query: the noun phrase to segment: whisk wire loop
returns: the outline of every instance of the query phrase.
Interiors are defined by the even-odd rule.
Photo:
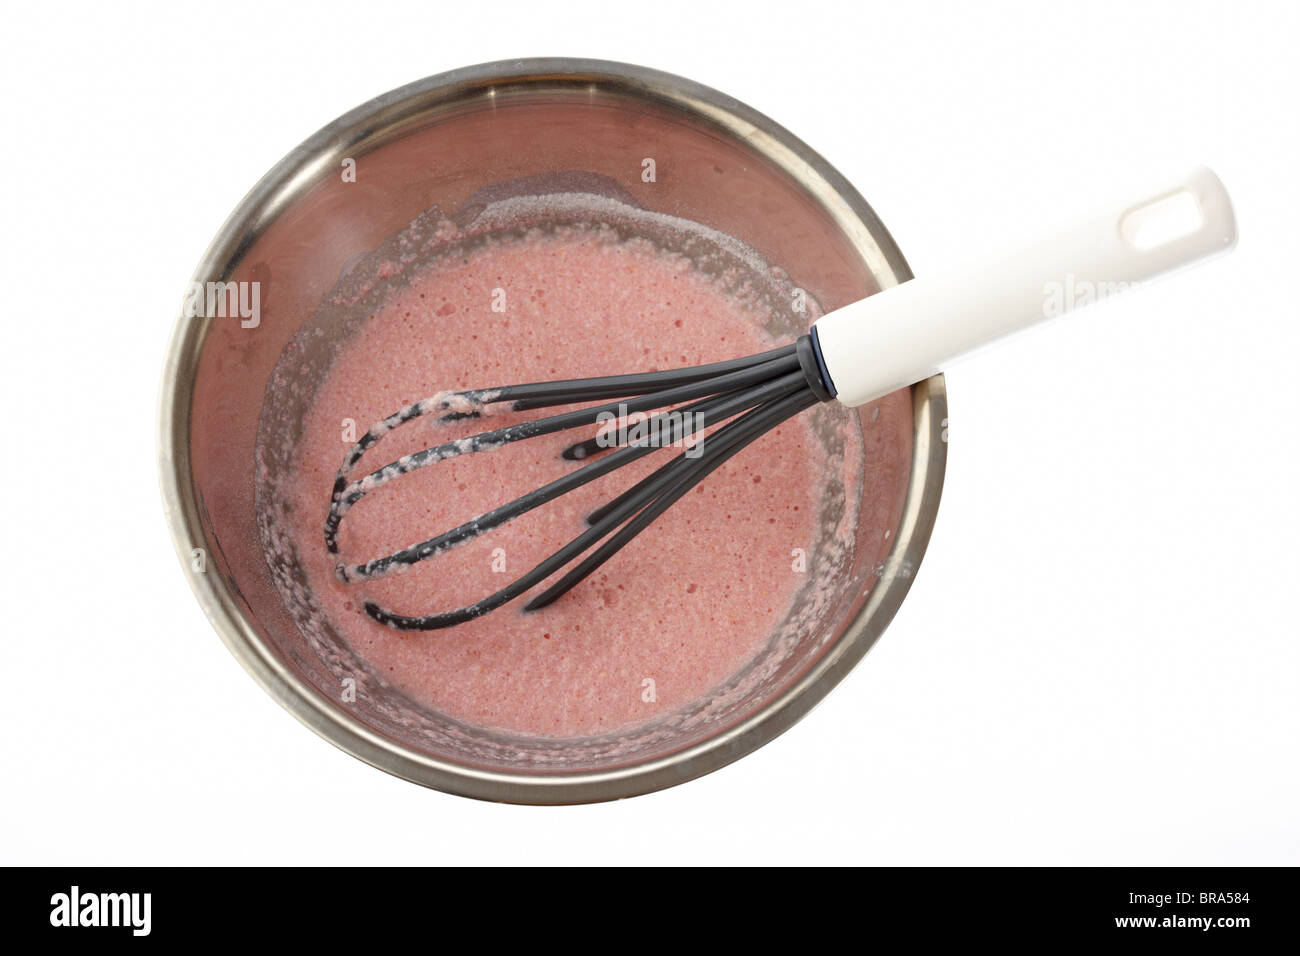
[[[336,566],[339,578],[347,584],[377,578],[432,558],[666,446],[683,447],[680,454],[589,515],[585,530],[522,576],[484,599],[454,610],[420,616],[402,615],[367,600],[364,610],[378,622],[403,630],[435,630],[470,621],[511,601],[551,577],[602,540],[606,541],[523,608],[530,612],[548,606],[605,563],[678,500],[739,451],[787,419],[822,400],[828,389],[820,379],[811,384],[804,338],[797,343],[747,357],[690,368],[442,393],[409,405],[373,426],[351,449],[337,475],[324,531],[328,551],[338,554],[340,525],[351,508],[364,497],[410,472],[463,455],[487,451],[521,440],[641,414],[650,427],[639,433],[656,439],[613,440],[606,434],[572,444],[561,453],[566,460],[579,461],[608,452],[565,475],[438,535],[373,560]],[[406,455],[353,481],[350,477],[366,451],[394,429],[426,415],[438,414],[438,425],[483,417],[488,406],[507,404],[512,412],[610,399],[601,404],[493,429]]]

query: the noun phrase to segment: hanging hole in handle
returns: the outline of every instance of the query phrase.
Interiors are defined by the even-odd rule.
[[[1120,231],[1125,240],[1138,251],[1146,251],[1159,247],[1197,232],[1205,222],[1200,206],[1193,194],[1186,189],[1172,194],[1131,210],[1125,214],[1120,224]]]

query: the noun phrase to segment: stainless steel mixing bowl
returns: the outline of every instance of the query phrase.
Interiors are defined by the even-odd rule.
[[[908,265],[866,202],[828,163],[779,125],[724,94],[672,75],[620,63],[566,59],[534,59],[485,64],[431,77],[381,96],[341,117],[294,150],[261,180],[225,223],[197,269],[193,282],[255,282],[260,292],[259,319],[182,316],[176,326],[165,369],[161,414],[161,467],[164,502],[178,552],[196,595],[226,645],[263,687],[305,724],[352,755],[413,782],[476,798],[538,804],[588,802],[631,796],[674,785],[724,766],[772,739],[810,710],[867,652],[895,613],[921,560],[935,518],[944,472],[946,404],[941,375],[859,411],[862,433],[896,424],[910,440],[910,470],[869,471],[863,493],[874,519],[860,523],[850,558],[819,621],[795,642],[762,661],[762,673],[690,712],[620,736],[543,741],[478,730],[421,708],[373,676],[344,644],[311,642],[272,581],[256,527],[254,450],[267,382],[283,350],[347,267],[431,207],[454,210],[487,186],[523,177],[579,171],[617,180],[645,207],[694,220],[737,237],[782,268],[828,310],[908,279]],[[356,182],[340,175],[346,160],[356,161]],[[653,183],[641,175],[646,157],[655,160]]]

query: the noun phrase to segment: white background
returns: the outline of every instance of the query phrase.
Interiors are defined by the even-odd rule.
[[[851,4],[847,3],[366,3],[139,4],[130,14],[105,5],[22,4],[7,11],[3,95],[3,409],[8,426],[0,557],[4,595],[0,861],[54,864],[375,862],[1300,864],[1300,643],[1296,621],[1297,353],[1297,22],[1294,6],[1238,3]],[[186,280],[221,221],[266,169],[317,128],[364,100],[418,77],[481,61],[536,55],[590,56],[651,65],[722,89],[780,121],[837,165],[873,204],[920,275],[1052,222],[1087,198],[1202,163],[1217,169],[1235,198],[1242,241],[1234,254],[1010,344],[949,373],[952,439],[944,499],[928,555],[906,603],[876,650],[813,714],[775,742],[721,772],[668,791],[610,805],[548,809],[490,805],[423,790],[354,761],[298,724],[247,677],[205,621],[184,580],[161,515],[155,465],[156,403],[164,350]]]

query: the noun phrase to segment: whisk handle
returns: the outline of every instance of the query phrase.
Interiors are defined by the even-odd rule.
[[[930,376],[981,347],[1050,318],[1231,248],[1237,239],[1234,213],[1226,189],[1212,171],[1203,167],[1134,201],[1120,202],[1081,223],[949,275],[916,278],[828,314],[816,322],[812,333],[837,400],[848,406],[859,405]]]

